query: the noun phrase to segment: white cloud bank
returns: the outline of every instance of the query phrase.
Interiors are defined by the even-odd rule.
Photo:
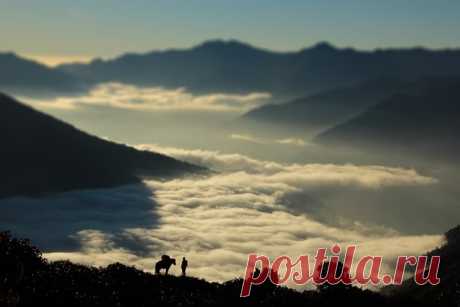
[[[105,83],[97,86],[91,90],[86,95],[80,96],[59,97],[54,99],[47,99],[46,101],[30,99],[23,99],[33,105],[45,108],[49,108],[72,109],[83,106],[99,106],[144,111],[219,111],[244,112],[267,102],[272,96],[268,93],[231,94],[219,93],[196,95],[189,92],[184,88],[171,89],[167,89],[159,87],[140,87],[118,83]]]
[[[323,186],[353,186],[367,188],[375,188],[392,186],[417,185],[429,185],[437,183],[436,179],[418,174],[415,170],[380,166],[358,166],[351,164],[340,165],[336,164],[285,164],[269,161],[258,160],[239,154],[224,154],[217,151],[193,150],[188,150],[170,147],[165,147],[149,144],[138,145],[137,149],[156,151],[189,162],[225,172],[224,176],[244,178],[249,176],[248,180],[252,180],[256,176],[257,182],[270,182],[274,184],[285,184],[294,187],[305,188]]]
[[[223,172],[204,178],[185,178],[166,181],[146,181],[143,188],[133,186],[115,189],[85,192],[84,196],[77,192],[65,194],[55,203],[72,203],[67,210],[71,220],[62,219],[54,220],[54,227],[59,230],[58,222],[81,224],[80,216],[92,216],[92,227],[82,227],[72,235],[82,246],[77,250],[68,252],[55,250],[45,254],[51,260],[64,259],[95,265],[105,265],[118,261],[151,271],[155,260],[165,253],[177,258],[185,256],[189,259],[191,275],[216,281],[223,281],[242,275],[248,253],[254,252],[274,257],[281,254],[286,254],[296,257],[301,254],[312,253],[319,247],[330,247],[333,243],[348,244],[358,244],[358,250],[361,255],[367,254],[382,255],[388,258],[383,271],[389,271],[392,260],[398,255],[421,254],[443,243],[441,235],[404,235],[393,229],[381,225],[352,222],[342,227],[322,223],[309,214],[297,214],[289,210],[285,203],[295,192],[323,188],[333,188],[337,186],[365,190],[383,189],[388,186],[431,185],[437,183],[435,179],[420,175],[416,171],[378,166],[330,165],[313,164],[291,165],[257,160],[237,154],[221,154],[216,152],[161,147],[141,144],[140,148],[160,151],[185,160],[214,168]],[[35,224],[47,223],[42,208]],[[100,226],[109,223],[118,230],[110,231]],[[152,223],[135,223],[142,216]],[[306,197],[303,204],[307,207],[314,204]],[[179,274],[179,267],[174,267],[171,273]],[[31,200],[31,207],[36,207],[38,200]],[[35,225],[28,216],[29,228]],[[83,211],[78,202],[84,202]],[[105,203],[100,208],[94,204]],[[18,207],[11,202],[10,207]],[[50,200],[43,201],[50,205]]]
[[[307,144],[303,139],[297,138],[292,138],[276,139],[274,140],[272,139],[256,137],[248,134],[230,134],[229,137],[234,140],[242,141],[247,142],[258,144],[274,144],[289,145],[301,147],[305,147]]]

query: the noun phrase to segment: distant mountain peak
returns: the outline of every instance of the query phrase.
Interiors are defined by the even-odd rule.
[[[226,40],[220,39],[216,39],[212,40],[209,40],[202,43],[196,46],[194,49],[217,49],[228,48],[249,49],[257,49],[252,46],[246,43],[233,39]]]
[[[7,52],[0,52],[0,59],[2,62],[3,65],[6,61],[10,61],[12,63],[17,63],[19,62],[26,63],[34,65],[39,65],[43,67],[44,67],[44,65],[38,62],[24,57],[14,52],[10,51],[5,51]]]
[[[312,50],[325,51],[330,51],[337,50],[337,48],[333,45],[330,43],[326,41],[321,41],[317,43],[308,49]]]

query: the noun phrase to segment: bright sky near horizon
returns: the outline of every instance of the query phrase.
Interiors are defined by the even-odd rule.
[[[261,47],[277,50],[295,50],[312,45],[319,41],[328,41],[337,46],[351,46],[362,49],[421,46],[432,48],[447,48],[460,47],[460,1],[456,0],[335,0],[331,1],[295,0],[236,0],[226,1],[204,0],[115,0],[107,1],[81,0],[77,1],[63,0],[0,0],[0,51],[12,51],[53,64],[67,61],[88,60],[93,57],[112,57],[128,51],[139,52],[178,47],[189,47],[208,39],[237,39]]]

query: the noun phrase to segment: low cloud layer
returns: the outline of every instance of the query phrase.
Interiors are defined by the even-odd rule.
[[[256,137],[248,134],[230,134],[230,138],[234,140],[248,142],[258,144],[275,144],[288,145],[302,147],[306,146],[307,144],[303,139],[297,138],[290,138],[276,139],[274,140],[272,139]]]
[[[239,154],[223,154],[217,151],[193,150],[187,150],[170,147],[163,147],[155,145],[145,144],[136,147],[140,149],[154,151],[163,153],[185,161],[228,173],[227,176],[243,178],[247,176],[253,177],[258,175],[257,182],[268,182],[288,185],[293,187],[308,188],[322,186],[349,186],[367,188],[376,188],[394,186],[426,185],[437,184],[437,179],[418,174],[415,170],[380,166],[358,166],[351,164],[340,165],[336,164],[285,164],[269,161],[258,160]]]
[[[408,235],[386,225],[369,221],[365,223],[351,219],[341,225],[321,221],[311,209],[328,207],[327,196],[343,190],[373,194],[391,188],[407,188],[436,186],[436,179],[424,176],[413,170],[387,167],[325,164],[284,164],[253,159],[242,155],[199,150],[189,150],[140,144],[139,148],[163,152],[178,158],[213,168],[219,173],[203,178],[183,178],[166,181],[146,181],[142,184],[111,189],[74,192],[44,199],[17,198],[0,201],[0,224],[48,247],[46,255],[50,260],[67,259],[93,265],[105,265],[118,261],[151,271],[155,260],[165,253],[177,258],[185,256],[189,259],[191,275],[216,281],[224,281],[242,275],[247,254],[253,252],[274,256],[285,254],[295,257],[301,254],[312,253],[319,247],[329,247],[336,242],[345,245],[351,243],[358,244],[359,253],[387,256],[384,270],[388,270],[395,255],[422,254],[442,243],[442,236],[420,234]],[[180,274],[176,266],[171,273]],[[337,215],[333,210],[329,215]]]
[[[118,83],[104,83],[93,88],[88,94],[81,96],[60,97],[44,101],[31,99],[24,99],[31,104],[39,107],[46,108],[74,109],[79,107],[88,106],[93,106],[119,108],[132,110],[149,111],[217,111],[244,112],[267,102],[272,96],[268,93],[231,94],[219,93],[196,95],[189,92],[184,88],[171,89],[167,89],[159,87],[139,87]]]

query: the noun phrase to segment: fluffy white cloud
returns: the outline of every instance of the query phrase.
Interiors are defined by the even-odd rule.
[[[253,159],[242,155],[199,150],[188,150],[147,145],[142,145],[138,148],[160,151],[184,160],[215,168],[218,172],[206,177],[188,177],[165,181],[145,180],[143,184],[109,189],[77,191],[41,199],[15,198],[0,200],[0,225],[32,240],[46,251],[45,256],[51,260],[66,259],[92,265],[106,265],[118,261],[152,272],[154,263],[164,253],[180,259],[183,255],[189,259],[191,275],[216,281],[228,280],[243,274],[247,254],[254,252],[272,257],[285,253],[294,257],[308,253],[313,254],[318,247],[329,247],[336,243],[343,245],[358,244],[358,253],[387,256],[384,271],[388,271],[395,255],[422,254],[442,243],[442,235],[404,234],[390,227],[369,221],[365,224],[351,219],[341,225],[322,222],[309,212],[312,207],[328,205],[307,195],[318,190],[326,190],[328,195],[336,193],[336,189],[357,189],[359,193],[386,189],[393,186],[404,187],[435,185],[436,180],[419,174],[413,170],[375,166],[320,164],[284,164]],[[293,210],[292,202],[300,203],[300,210]],[[172,268],[172,274],[179,274],[179,268]],[[336,215],[333,210],[328,215]]]
[[[60,97],[53,99],[47,99],[46,101],[30,99],[23,99],[33,105],[46,108],[52,108],[71,109],[81,106],[102,106],[135,110],[147,111],[151,110],[160,111],[189,111],[194,110],[243,112],[267,102],[272,96],[268,93],[230,94],[219,93],[196,95],[189,92],[184,88],[171,89],[167,89],[159,87],[139,87],[118,83],[105,83],[97,86],[85,95],[79,96]]]
[[[317,247],[329,247],[336,243],[346,244],[358,244],[359,255],[382,255],[386,257],[384,272],[389,271],[395,256],[410,254],[419,255],[441,244],[443,237],[436,235],[403,235],[394,230],[379,226],[374,227],[355,225],[347,227],[335,227],[321,223],[304,214],[293,214],[286,209],[281,201],[283,194],[290,193],[285,185],[259,183],[255,177],[252,181],[242,180],[238,176],[232,179],[224,175],[216,175],[202,180],[192,179],[176,180],[163,182],[155,181],[145,182],[146,186],[154,192],[151,211],[158,217],[157,226],[145,227],[125,227],[118,233],[88,229],[78,232],[75,237],[82,246],[80,250],[72,252],[54,252],[45,254],[50,259],[71,259],[75,261],[95,265],[106,265],[115,261],[131,264],[152,271],[154,260],[159,258],[162,253],[178,258],[186,255],[190,262],[190,274],[196,276],[218,281],[226,280],[242,275],[247,254],[254,252],[272,257],[282,254],[287,254],[294,257],[307,253],[314,254]],[[179,268],[173,268],[172,273],[179,274]],[[139,251],[138,246],[142,246],[142,252]]]
[[[388,186],[415,185],[429,185],[437,183],[436,179],[418,174],[416,170],[372,165],[368,166],[359,166],[351,164],[340,165],[336,164],[285,164],[269,161],[258,160],[239,154],[224,154],[217,151],[188,150],[170,147],[164,147],[148,144],[144,144],[136,147],[143,150],[150,150],[163,153],[179,159],[220,171],[226,172],[225,176],[230,177],[223,179],[232,182],[237,178],[242,181],[252,181],[289,186],[293,188],[308,188],[322,186],[352,186],[368,188],[376,188]]]

